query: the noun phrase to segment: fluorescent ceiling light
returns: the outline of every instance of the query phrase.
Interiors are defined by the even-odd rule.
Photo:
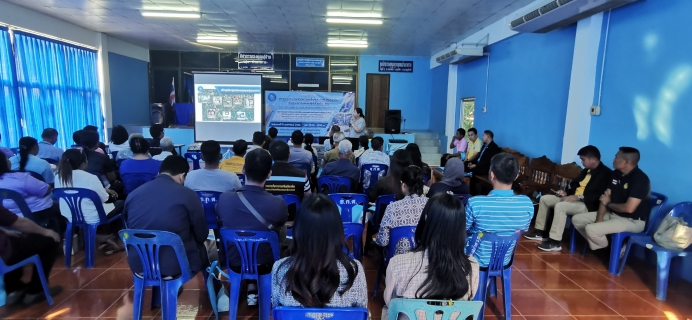
[[[328,40],[328,43],[331,44],[362,44],[366,45],[369,43],[365,40],[348,40],[334,39],[332,40]]]
[[[217,39],[219,40],[209,39],[197,39],[198,44],[199,43],[218,44],[236,44],[239,42],[236,40],[225,40]]]
[[[382,14],[381,13],[373,12],[355,12],[335,11],[330,11],[332,12],[327,12],[327,16],[332,17],[341,17],[362,18],[382,18]]]
[[[355,24],[362,24],[379,25],[383,24],[383,20],[379,19],[361,19],[341,18],[327,18],[325,22],[332,23]]]
[[[328,43],[328,47],[334,47],[353,48],[366,48],[369,46],[366,44],[350,44]]]
[[[198,35],[197,38],[197,40],[213,40],[232,41],[236,41],[238,40],[237,36],[214,36],[202,35]]]
[[[261,76],[264,78],[275,79],[282,79],[282,75],[278,74],[265,74]]]
[[[274,71],[272,70],[259,69],[256,69],[252,70],[252,72],[259,73],[274,73]]]
[[[331,79],[336,80],[344,80],[349,81],[353,80],[352,76],[342,76],[335,75],[331,77],[333,78]]]
[[[288,83],[288,81],[286,80],[274,79],[269,81],[272,83]]]
[[[357,66],[357,63],[353,62],[333,62],[329,64],[332,66]]]
[[[176,18],[182,18],[199,19],[202,15],[198,12],[173,11],[142,11],[140,15],[147,17],[153,17]]]
[[[334,85],[349,85],[352,83],[350,82],[333,82]]]

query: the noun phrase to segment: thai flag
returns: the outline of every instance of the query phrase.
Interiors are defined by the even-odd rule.
[[[169,98],[169,105],[173,106],[174,105],[176,101],[175,98],[176,98],[175,91],[175,84],[174,79],[173,77],[172,83],[171,90]]]

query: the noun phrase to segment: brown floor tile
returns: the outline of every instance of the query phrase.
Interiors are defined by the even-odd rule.
[[[0,319],[35,319],[45,314],[76,293],[78,290],[66,290],[56,296],[52,297],[54,304],[50,307],[47,302],[43,302],[30,306],[19,305],[0,307]]]
[[[131,289],[133,285],[133,278],[132,274],[129,270],[123,269],[111,269],[104,272],[85,287],[84,289],[98,290],[111,289]]]
[[[533,246],[529,243],[519,243],[516,248],[515,254],[518,255],[520,255],[533,254],[531,249],[529,248]]]
[[[206,290],[206,284],[204,278],[203,272],[199,272],[196,276],[187,282],[183,287],[185,289],[190,289],[197,290],[201,289]]]
[[[609,307],[597,299],[586,291],[567,291],[558,290],[554,291],[545,292],[572,315],[617,315],[617,313]]]
[[[556,316],[550,315],[552,316],[524,316],[524,319],[529,320],[572,320],[576,319],[574,317],[569,315]]]
[[[513,267],[519,270],[539,270],[554,269],[544,261],[537,255],[518,255],[514,257]]]
[[[367,287],[368,291],[372,291],[374,290],[378,272],[375,270],[369,270],[365,272],[366,278]],[[385,286],[385,275],[382,275],[382,277],[380,285],[380,293],[384,290]]]
[[[83,251],[79,251],[72,256],[71,262],[72,268],[74,268],[78,266],[83,266],[84,253]],[[61,269],[65,269],[64,255],[60,254],[56,260],[56,261],[53,268],[54,270]]]
[[[111,318],[128,319],[132,318],[133,312],[133,307],[134,291],[130,290],[105,311],[100,318]],[[151,289],[145,291],[142,307],[142,318],[144,319],[151,318],[159,314],[161,308],[151,309],[151,299],[152,301]]]
[[[556,269],[560,271],[567,270],[588,270],[591,269],[578,258],[573,255],[565,254],[559,254],[555,255],[547,254],[538,256],[543,260],[551,266]]]
[[[177,315],[178,319],[181,319],[195,317],[207,317],[213,313],[208,294],[206,290],[183,290],[178,298],[177,311]]]
[[[596,297],[599,300],[611,308],[619,314],[625,316],[634,316],[638,315],[649,316],[656,316],[663,315],[663,312],[654,306],[648,303],[643,299],[631,292],[627,291],[591,291],[590,293]]]
[[[529,273],[533,271],[528,270],[523,272],[513,268],[511,277],[512,277],[511,284],[512,282],[512,290],[534,290],[539,289],[531,280],[524,275],[525,272]],[[501,289],[501,286],[498,288]]]
[[[377,295],[379,296],[373,299],[372,296],[373,292],[369,290],[368,295],[369,299],[368,300],[368,307],[369,313],[371,316],[380,317],[382,312],[382,308],[386,305],[385,304],[381,293]]]
[[[72,319],[80,317],[98,317],[122,296],[126,290],[100,290],[96,291],[88,290],[81,290],[71,296],[42,316],[46,318],[59,319]]]
[[[540,290],[525,290],[521,291],[512,291],[512,305],[517,308],[520,314],[525,317],[531,315],[564,316],[570,314],[565,310],[545,293]]]
[[[610,274],[607,270],[601,271],[600,273],[609,279],[615,282],[621,286],[628,290],[644,290],[655,291],[656,278],[653,269],[649,272],[638,272],[633,270],[629,268],[625,268],[620,276]]]
[[[95,255],[94,264],[94,268],[105,268],[107,269],[118,263],[120,261],[126,258],[126,254],[125,251],[117,252],[109,256],[106,256],[103,251],[96,250]]]
[[[561,271],[561,273],[584,289],[587,290],[625,290],[625,288],[619,285],[602,274],[602,273],[594,271],[577,271],[570,270],[566,271]]]
[[[598,271],[608,271],[608,256],[602,253],[596,254],[592,252],[588,252],[583,258],[581,255],[581,250],[579,247],[577,253],[573,254],[579,259],[579,261],[585,264],[592,269]]]
[[[665,312],[670,312],[682,319],[692,318],[692,305],[690,295],[692,291],[685,294],[673,292],[668,292],[666,301],[656,300],[655,293],[647,290],[648,291],[631,291],[635,294]]]
[[[104,273],[107,270],[101,269],[89,269],[78,268],[74,269],[63,269],[56,272],[52,272],[49,282],[51,286],[60,285],[66,290],[75,290],[83,288]]]
[[[500,292],[497,297],[493,297],[489,296],[486,299],[485,312],[485,316],[494,316],[499,318],[504,319],[504,297]],[[513,304],[511,313],[512,317],[520,316],[519,312]]]
[[[587,316],[573,316],[577,319],[575,320],[623,320],[626,318],[619,316],[602,316],[591,315]]]
[[[554,270],[526,270],[521,272],[539,288],[545,290],[581,290],[581,288],[575,283],[558,271]]]

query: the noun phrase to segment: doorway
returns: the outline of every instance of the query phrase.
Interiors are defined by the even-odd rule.
[[[390,74],[374,74],[368,73],[366,76],[366,103],[365,114],[366,126],[369,128],[376,128],[383,129],[385,125],[385,121],[386,113],[389,108],[390,82]]]

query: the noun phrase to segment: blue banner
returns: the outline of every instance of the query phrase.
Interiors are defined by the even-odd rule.
[[[273,70],[273,65],[274,55],[271,53],[239,53],[238,60],[238,65],[239,69],[258,69]]]
[[[379,72],[409,72],[407,73],[413,72],[413,61],[399,61],[383,60],[379,60]]]
[[[338,92],[312,92],[290,91],[265,91],[265,121],[267,130],[271,127],[278,128],[278,136],[290,136],[294,130],[301,130],[304,134],[311,133],[315,136],[327,136],[332,125],[339,125],[344,130],[348,128],[351,120],[355,102],[355,94],[351,92],[344,93]]]
[[[296,67],[317,68],[324,68],[325,66],[325,58],[320,58],[300,57],[296,57]]]

